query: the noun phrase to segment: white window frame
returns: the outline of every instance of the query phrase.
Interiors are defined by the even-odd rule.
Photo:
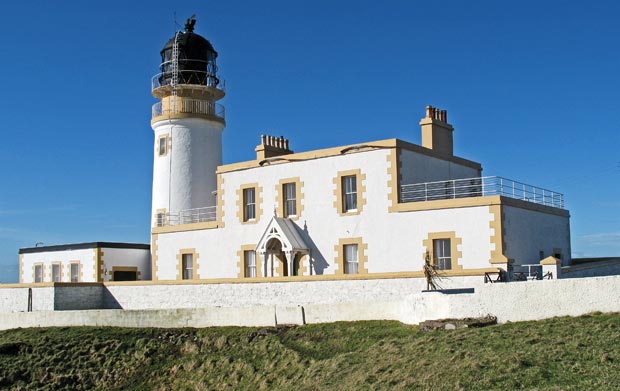
[[[342,177],[342,183],[343,211],[346,212],[356,211],[358,207],[357,192],[357,175],[347,175]]]
[[[43,265],[41,264],[35,264],[34,267],[34,283],[42,283],[43,281]]]
[[[253,250],[244,250],[244,276],[247,278],[255,278],[257,275],[256,270],[257,272],[256,257],[256,252]]]
[[[80,275],[80,264],[75,262],[71,263],[70,264],[70,281],[73,282],[80,282],[79,273]],[[74,266],[75,268],[75,274],[74,271]]]
[[[160,136],[158,140],[158,155],[160,156],[164,156],[166,155],[168,151],[167,150],[168,146],[167,145],[167,136]]]
[[[343,247],[344,271],[344,274],[359,274],[359,259],[358,244],[344,244]]]
[[[256,219],[256,189],[253,187],[243,189],[243,221],[251,221]]]
[[[52,282],[61,282],[62,277],[61,274],[61,264],[57,263],[51,265],[51,274]],[[55,273],[55,268],[57,269],[57,273]]]
[[[440,270],[448,270],[452,269],[451,238],[440,238],[438,239],[433,239],[433,257],[434,265],[435,269]]]
[[[297,200],[296,193],[296,184],[294,181],[289,183],[284,183],[282,188],[283,192],[284,217],[295,216],[297,215],[297,211],[296,204]]]
[[[185,280],[192,280],[193,278],[194,264],[194,259],[193,254],[189,253],[191,254],[182,254],[181,259],[182,257],[182,279]]]

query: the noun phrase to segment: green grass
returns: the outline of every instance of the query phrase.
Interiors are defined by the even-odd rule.
[[[22,329],[0,332],[0,389],[9,390],[354,390],[620,390],[620,314],[594,314],[575,318],[564,317],[537,322],[513,323],[479,329],[421,332],[417,327],[386,321],[339,323],[275,329],[237,328],[177,329],[73,328]]]

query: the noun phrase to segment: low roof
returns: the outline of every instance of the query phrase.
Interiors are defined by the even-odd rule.
[[[89,242],[85,243],[81,243],[57,245],[35,247],[23,248],[19,249],[19,254],[47,252],[57,251],[76,250],[94,248],[108,248],[131,249],[137,249],[150,250],[150,244],[134,243],[112,242]]]

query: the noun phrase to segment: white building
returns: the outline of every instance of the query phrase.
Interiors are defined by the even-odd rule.
[[[37,247],[20,249],[19,253],[20,265],[20,283],[80,282],[93,282],[143,280],[151,280],[151,267],[150,246],[146,244],[97,242]]]
[[[216,66],[217,53],[207,40],[192,32],[194,21],[187,22],[186,31],[177,33],[162,50],[161,73],[153,78],[153,95],[160,100],[153,108],[154,160],[150,260],[152,268],[144,266],[144,253],[124,254],[123,261],[107,261],[106,256],[115,246],[106,247],[102,259],[82,257],[74,250],[55,258],[51,249],[21,249],[20,282],[52,281],[54,259],[79,259],[82,281],[106,281],[114,278],[114,267],[134,268],[142,274],[137,279],[172,280],[245,279],[252,281],[279,281],[313,277],[341,279],[358,278],[362,275],[420,277],[426,258],[446,276],[478,276],[500,271],[510,272],[552,256],[565,265],[570,265],[570,240],[569,217],[561,194],[498,177],[481,177],[482,165],[453,155],[453,127],[448,123],[446,111],[428,106],[421,122],[422,147],[395,138],[297,153],[290,150],[288,139],[262,135],[253,161],[222,165],[222,133],[225,127],[224,108],[216,102],[224,97]],[[71,273],[61,272],[64,282]],[[36,275],[40,264],[41,278]]]

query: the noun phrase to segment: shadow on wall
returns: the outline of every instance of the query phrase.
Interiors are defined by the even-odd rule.
[[[325,270],[329,265],[311,237],[309,231],[307,224],[307,221],[304,221],[304,225],[303,229],[300,233],[305,243],[310,247],[311,261],[311,266],[314,270],[314,274],[319,275],[323,275]]]
[[[123,309],[121,305],[108,289],[104,285],[102,295],[102,301],[103,309]]]

